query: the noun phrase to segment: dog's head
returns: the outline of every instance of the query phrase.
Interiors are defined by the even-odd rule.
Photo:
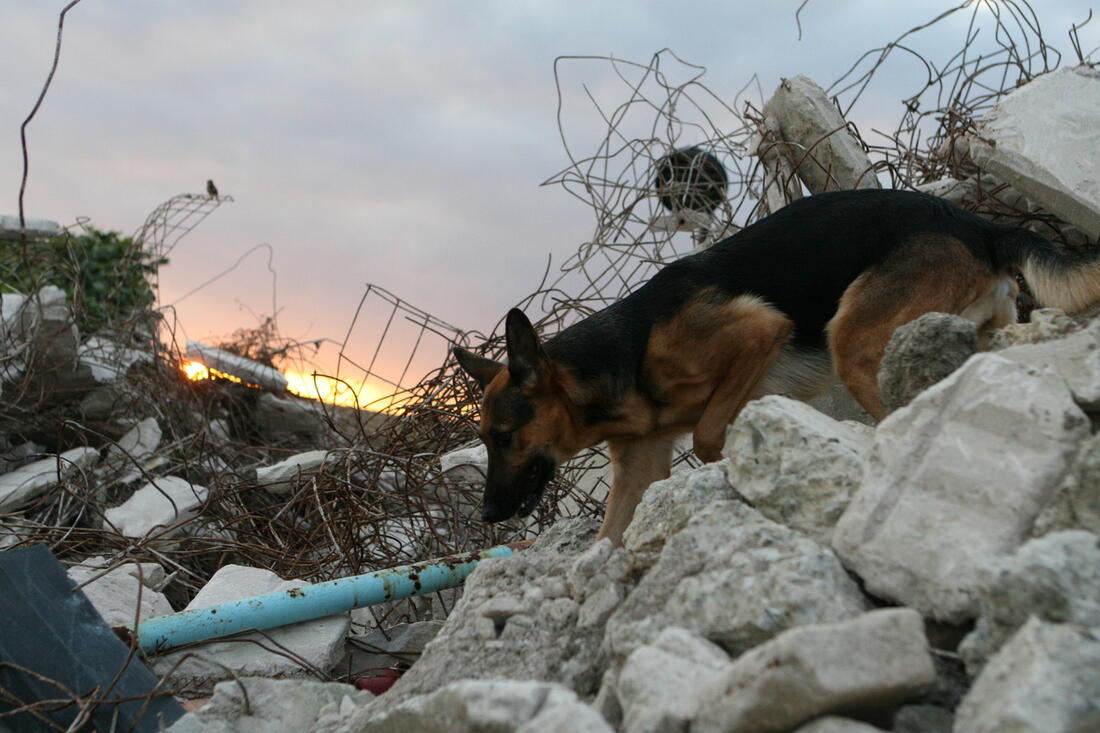
[[[576,452],[569,439],[571,422],[564,393],[553,365],[547,357],[529,320],[519,309],[511,309],[506,318],[507,365],[482,357],[459,347],[452,350],[460,366],[481,385],[484,395],[481,407],[480,436],[487,447],[488,469],[482,516],[486,522],[497,522],[516,516],[526,516],[533,511],[559,464]]]

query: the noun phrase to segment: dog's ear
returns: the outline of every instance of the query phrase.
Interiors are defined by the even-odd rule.
[[[514,382],[523,390],[532,390],[546,373],[548,362],[533,326],[523,312],[516,307],[507,313],[505,330],[508,364],[508,368]]]
[[[475,354],[464,348],[456,346],[452,348],[452,352],[461,368],[478,382],[479,386],[483,389],[492,381],[505,365],[501,363]]]

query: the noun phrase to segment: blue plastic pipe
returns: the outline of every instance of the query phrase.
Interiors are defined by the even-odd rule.
[[[482,558],[507,557],[530,544],[521,542],[480,551],[453,555],[413,564],[290,589],[143,620],[136,631],[139,646],[146,653],[158,653],[181,645],[250,630],[265,630],[342,613],[357,608],[432,592],[461,585]]]

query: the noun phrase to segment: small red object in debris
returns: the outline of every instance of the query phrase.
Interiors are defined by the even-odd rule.
[[[390,689],[393,685],[403,674],[403,670],[390,668],[383,670],[376,675],[357,679],[354,684],[357,689],[370,691],[373,695],[379,695]]]

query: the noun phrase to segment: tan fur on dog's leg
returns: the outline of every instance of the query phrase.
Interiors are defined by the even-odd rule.
[[[629,525],[641,496],[651,483],[668,477],[670,473],[673,446],[676,436],[667,434],[641,438],[609,440],[608,444],[611,455],[613,470],[613,479],[602,526],[596,539],[610,538],[614,546],[621,546],[623,533]]]
[[[729,360],[729,369],[709,399],[693,433],[693,445],[696,455],[706,463],[720,460],[726,429],[749,400],[789,337],[792,329],[792,322],[777,311],[762,304],[756,314],[738,320],[735,331],[736,345]]]

